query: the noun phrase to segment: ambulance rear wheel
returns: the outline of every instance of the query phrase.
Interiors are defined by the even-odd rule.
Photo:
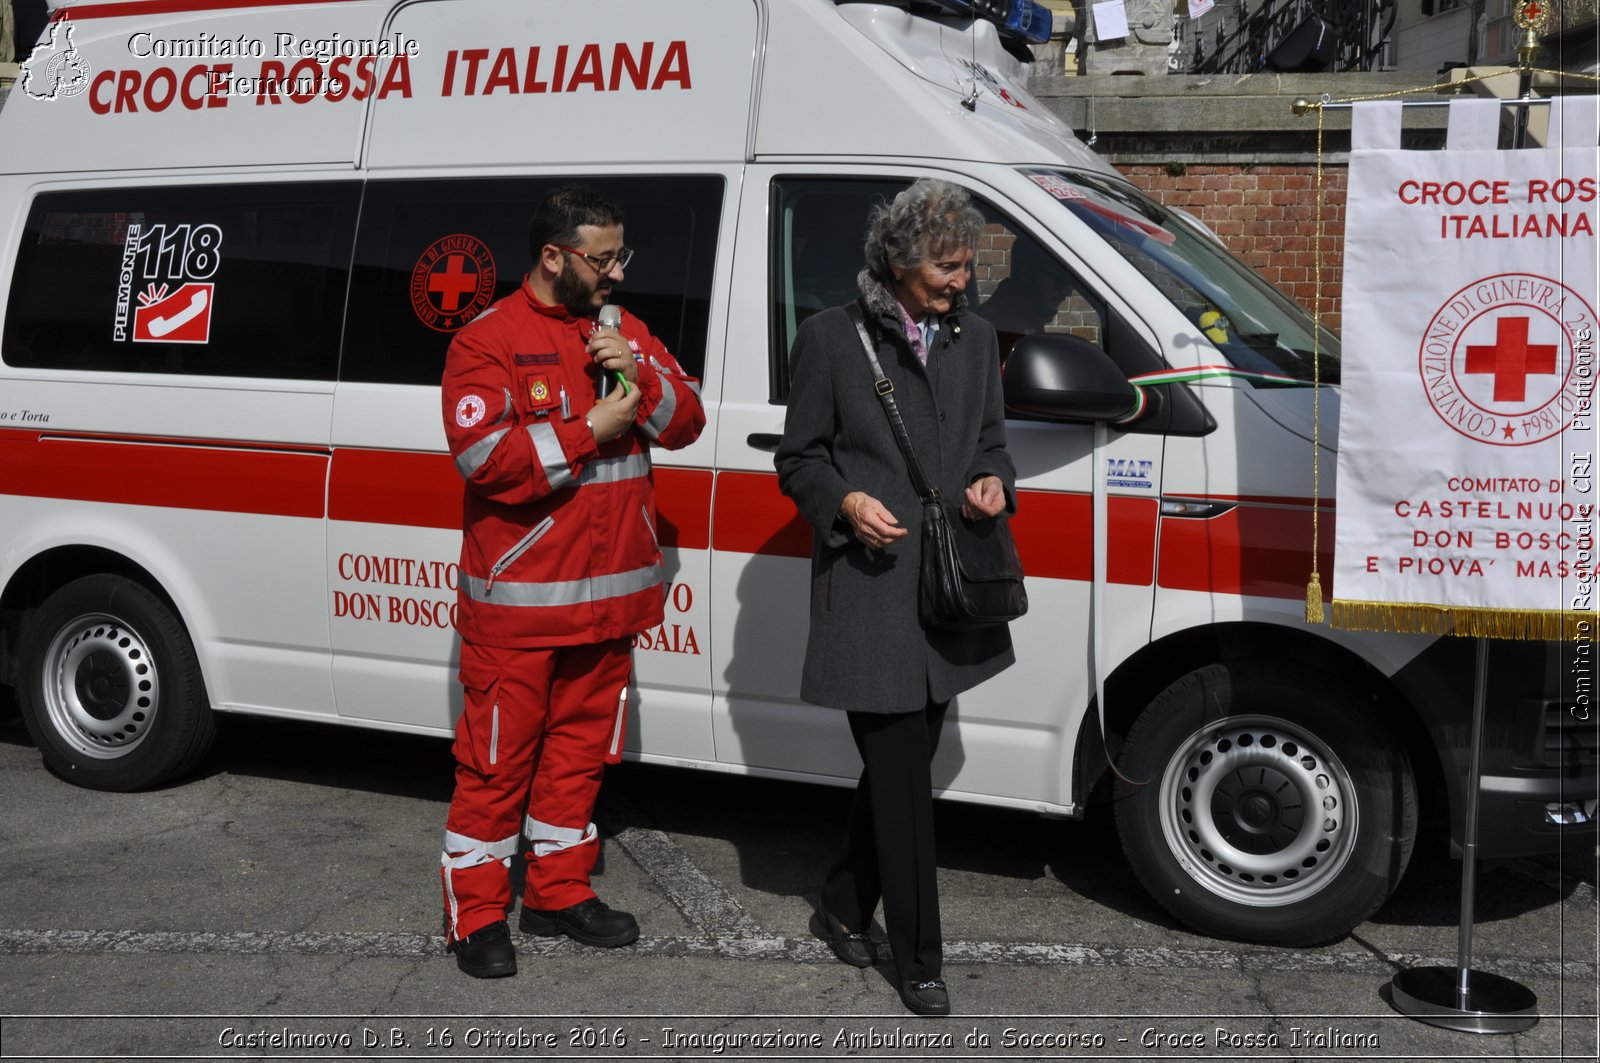
[[[152,786],[192,768],[204,757],[216,735],[195,652],[183,624],[160,598],[133,580],[108,573],[79,578],[52,593],[34,616],[19,645],[22,671],[18,688],[23,718],[48,768],[63,779],[95,790],[128,791]]]
[[[1256,659],[1201,668],[1171,685],[1147,707],[1128,733],[1122,779],[1116,782],[1116,818],[1125,853],[1151,896],[1180,920],[1212,936],[1280,945],[1312,945],[1339,938],[1375,912],[1396,888],[1411,854],[1417,822],[1416,789],[1411,766],[1396,736],[1371,701],[1332,676]]]

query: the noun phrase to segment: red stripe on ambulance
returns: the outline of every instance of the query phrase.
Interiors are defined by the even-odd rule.
[[[1311,569],[1309,551],[1312,540],[1312,510],[1243,505],[1209,519],[1169,518],[1162,522],[1157,585],[1167,589],[1291,599],[1304,597]],[[1333,515],[1326,512],[1320,520],[1318,562],[1325,597],[1332,599]]]
[[[329,517],[334,520],[431,528],[459,531],[462,524],[463,482],[449,455],[345,448],[334,451],[329,486]],[[657,489],[658,533],[662,546],[706,550],[710,539],[709,519],[712,479],[710,471],[656,468],[653,473]]]
[[[326,450],[266,443],[41,433],[31,430],[0,431],[0,494],[207,511],[313,518],[451,530],[460,529],[463,484],[448,455],[346,448]],[[1113,497],[1108,500],[1109,580],[1116,584],[1213,593],[1297,599],[1303,595],[1310,570],[1305,548],[1311,537],[1311,511],[1281,505],[1240,505],[1212,519],[1168,518],[1161,522],[1159,556],[1155,545],[1159,506],[1155,499]],[[662,546],[797,558],[810,557],[811,529],[779,490],[776,474],[729,471],[714,475],[708,470],[656,468],[657,502]],[[1088,494],[1022,491],[1012,529],[1029,576],[1087,582],[1092,578],[1091,499]],[[1325,595],[1331,595],[1333,517],[1324,514],[1319,555]]]
[[[244,3],[219,3],[214,0],[137,0],[137,2],[109,3],[61,8],[52,16],[53,20],[81,21],[86,19],[137,16],[143,17],[155,14],[234,10],[238,8],[305,6],[316,6],[346,2],[346,0],[250,0]]]
[[[243,444],[219,441],[194,442],[142,437],[105,437],[3,430],[0,434],[0,494],[263,515],[323,518],[327,450],[267,444]]]
[[[810,558],[811,528],[779,490],[775,473],[722,472],[717,476],[713,541],[715,550],[783,557]],[[1087,581],[1092,577],[1091,537],[1092,501],[1089,495],[1022,490],[1012,528],[1028,576]],[[1153,582],[1158,503],[1153,499],[1114,497],[1108,500],[1109,538],[1108,578],[1114,583],[1144,586]]]

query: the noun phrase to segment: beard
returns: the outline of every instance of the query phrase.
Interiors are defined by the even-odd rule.
[[[598,285],[589,283],[573,266],[569,259],[552,283],[552,291],[556,301],[573,315],[579,317],[591,316],[600,308],[596,296]]]

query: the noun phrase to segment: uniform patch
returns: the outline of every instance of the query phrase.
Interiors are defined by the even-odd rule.
[[[559,364],[559,355],[553,352],[548,353],[532,353],[528,354],[520,353],[514,354],[514,363],[520,366],[524,365],[547,364],[551,365]]]
[[[482,421],[486,413],[486,404],[480,396],[473,394],[469,394],[460,399],[456,407],[455,417],[457,425],[463,428],[469,428]]]
[[[549,382],[548,374],[540,374],[529,374],[524,377],[524,392],[531,406],[537,408],[551,406],[557,401]]]

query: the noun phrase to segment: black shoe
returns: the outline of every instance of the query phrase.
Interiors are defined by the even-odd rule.
[[[511,976],[517,973],[516,955],[507,923],[500,921],[483,927],[466,937],[452,943],[449,949],[455,953],[458,966],[464,973],[477,978],[493,978]]]
[[[838,919],[820,907],[813,916],[810,929],[815,935],[828,943],[836,957],[843,962],[856,968],[868,968],[876,962],[876,950],[867,933],[848,931]]]
[[[631,914],[612,910],[596,896],[561,910],[536,910],[523,907],[518,924],[523,932],[546,937],[564,934],[583,944],[600,947],[621,947],[635,942],[639,935],[638,923]]]
[[[948,1016],[951,1010],[945,982],[941,980],[928,980],[902,979],[898,984],[901,999],[908,1010],[921,1016]]]

